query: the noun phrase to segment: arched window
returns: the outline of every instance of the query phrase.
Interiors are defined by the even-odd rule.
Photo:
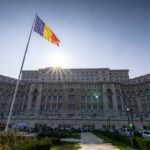
[[[147,88],[145,91],[146,96],[147,95],[150,95],[150,89]]]
[[[9,92],[8,88],[5,92],[5,95],[8,96],[9,96]]]

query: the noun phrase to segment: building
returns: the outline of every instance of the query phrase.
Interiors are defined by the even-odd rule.
[[[129,79],[129,70],[111,70],[108,68],[66,69],[56,68],[46,68],[33,71],[23,71],[21,80],[15,103],[12,116],[11,123],[18,122],[26,122],[32,127],[46,125],[55,128],[107,128],[111,127],[114,128],[127,127],[128,123],[128,116],[133,122],[136,128],[143,129],[150,129],[150,80],[149,75],[138,77],[133,79]],[[16,80],[4,76],[0,76],[0,114],[1,122],[5,124],[7,118],[12,98],[14,91]],[[132,113],[127,113],[126,110],[127,106],[132,109]]]

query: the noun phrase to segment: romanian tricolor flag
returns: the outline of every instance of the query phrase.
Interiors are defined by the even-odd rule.
[[[34,27],[33,30],[42,36],[47,40],[59,46],[60,41],[48,26],[48,25],[41,20],[38,16],[36,16],[35,21]]]

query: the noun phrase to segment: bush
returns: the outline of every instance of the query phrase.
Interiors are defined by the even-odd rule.
[[[65,138],[70,137],[71,133],[67,133],[67,132],[62,131],[60,132],[52,132],[46,133],[48,132],[42,132],[38,134],[37,135],[38,140],[39,139],[45,137],[54,138],[52,137],[57,138]]]
[[[48,138],[44,138],[46,139],[32,141],[24,143],[21,145],[20,144],[19,150],[50,150],[51,144],[51,140]]]
[[[150,150],[150,140],[147,140],[143,138],[137,137],[134,138],[134,143],[137,149],[138,148],[141,150]]]
[[[124,136],[118,133],[111,133],[108,131],[96,131],[92,132],[96,134],[95,135],[99,136],[103,135],[102,136],[109,138],[113,140],[121,143],[127,146],[130,146],[131,144],[131,142],[130,137]],[[143,138],[139,137],[135,137],[134,136],[133,141],[135,148],[137,148],[141,150],[150,150],[150,140],[147,140]]]
[[[53,143],[51,144],[56,145],[60,143],[60,139],[59,138],[55,138],[50,141]]]
[[[0,150],[9,150],[13,148],[13,147],[17,147],[16,148],[22,143],[26,140],[26,138],[22,136],[18,136],[14,133],[12,132],[4,133],[6,132],[1,132],[0,135]],[[30,137],[29,139],[31,139]],[[14,150],[16,150],[15,148]]]

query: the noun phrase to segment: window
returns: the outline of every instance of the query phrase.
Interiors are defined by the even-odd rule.
[[[48,96],[47,102],[47,106],[46,110],[49,111],[50,111],[51,100],[51,96]]]
[[[69,103],[74,103],[75,101],[75,95],[69,95]]]
[[[90,105],[91,103],[91,97],[89,96],[87,96],[87,104]]]
[[[85,102],[85,96],[82,96],[81,99],[81,103],[84,104]]]
[[[45,96],[42,96],[41,109],[41,111],[44,111],[45,106],[45,102],[46,98]]]
[[[57,98],[55,95],[53,98],[53,104],[56,104]]]
[[[93,96],[93,104],[97,104],[97,96]]]
[[[81,111],[84,112],[85,110],[85,96],[81,96]]]
[[[147,105],[146,100],[144,96],[140,96],[141,101],[143,109],[143,112],[147,112],[148,110],[147,109]]]
[[[75,90],[72,88],[68,90],[70,91],[68,92],[73,92]]]
[[[69,104],[69,112],[74,112],[75,110],[75,105],[73,104]]]
[[[56,111],[56,107],[57,97],[55,96],[53,96],[53,101],[52,108],[54,112]]]
[[[2,95],[3,91],[3,89],[0,89],[0,95]]]

